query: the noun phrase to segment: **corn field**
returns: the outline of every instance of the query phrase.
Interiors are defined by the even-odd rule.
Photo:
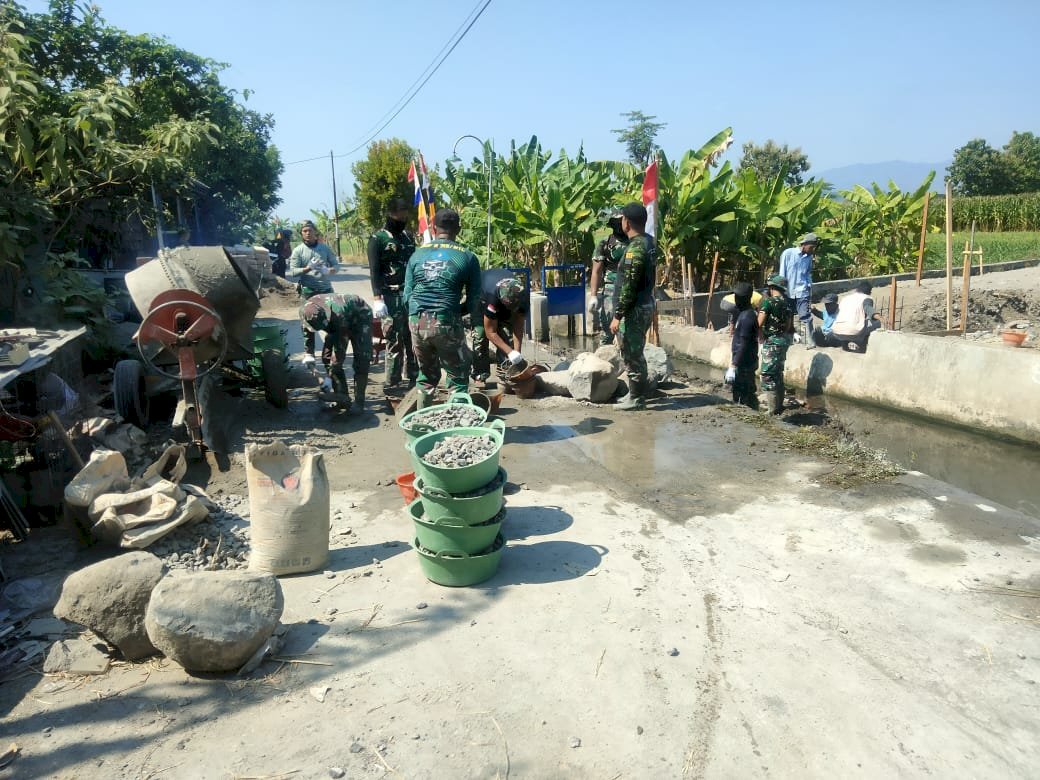
[[[974,220],[977,230],[991,232],[1040,231],[1040,193],[1026,193],[1028,194],[967,197],[953,197],[953,230],[958,231],[969,231]],[[933,199],[929,207],[929,225],[934,229],[944,230],[945,198],[939,197]]]

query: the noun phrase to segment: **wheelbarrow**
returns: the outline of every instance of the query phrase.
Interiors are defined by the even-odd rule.
[[[206,434],[207,404],[211,381],[219,370],[234,379],[250,383],[250,362],[269,401],[276,406],[287,406],[288,367],[282,341],[281,348],[274,348],[270,325],[261,329],[263,338],[254,339],[253,322],[259,307],[258,291],[262,275],[261,260],[243,252],[234,254],[220,246],[181,248],[164,253],[127,274],[126,285],[132,299],[143,319],[134,337],[141,360],[122,360],[114,367],[113,394],[117,412],[126,419],[142,427],[149,422],[148,375],[156,375],[180,384],[181,396],[174,419],[175,428],[183,424],[195,455],[207,448]]]

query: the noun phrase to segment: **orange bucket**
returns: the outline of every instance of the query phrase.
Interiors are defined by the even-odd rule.
[[[407,505],[414,501],[417,497],[417,492],[414,487],[415,473],[411,472],[398,475],[395,481]]]

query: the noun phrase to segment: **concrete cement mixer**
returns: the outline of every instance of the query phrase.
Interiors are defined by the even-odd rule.
[[[118,413],[142,427],[148,423],[148,390],[145,378],[149,372],[180,382],[182,395],[174,419],[175,426],[184,425],[190,442],[201,451],[209,442],[206,434],[207,400],[214,372],[223,366],[227,372],[235,361],[257,361],[268,400],[278,407],[287,405],[287,367],[283,348],[254,351],[253,322],[260,305],[258,294],[266,259],[253,251],[232,251],[222,246],[186,247],[161,251],[159,256],[127,274],[125,280],[131,298],[143,319],[134,337],[142,360],[123,360],[116,364],[112,391]],[[236,378],[248,377],[248,372],[238,371]]]

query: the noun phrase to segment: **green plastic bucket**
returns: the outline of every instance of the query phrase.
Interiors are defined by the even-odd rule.
[[[407,414],[399,421],[399,426],[404,432],[410,441],[432,432],[432,428],[414,422],[415,418],[427,413],[443,409],[455,404],[460,404],[474,406],[470,395],[459,390],[451,394],[446,403],[433,405]],[[486,419],[486,412],[482,424]]]
[[[282,338],[287,331],[283,326],[282,321],[270,322],[255,321],[252,327],[252,335],[254,342],[263,339],[268,339],[276,337]]]
[[[477,524],[465,524],[458,518],[447,518],[437,521],[425,517],[423,500],[419,499],[410,503],[405,510],[412,518],[415,531],[415,537],[422,548],[431,552],[456,551],[472,555],[487,549],[491,546],[498,535],[505,515],[504,505],[491,518]]]
[[[460,551],[441,551],[436,553],[423,549],[417,538],[413,543],[419,558],[420,566],[426,578],[437,584],[453,587],[462,587],[477,584],[486,580],[495,574],[500,563],[502,551],[505,545],[505,539],[499,534],[491,547],[477,554],[470,555]]]
[[[406,449],[411,453],[417,477],[421,477],[424,484],[449,493],[468,493],[490,483],[495,477],[499,469],[499,458],[504,437],[505,424],[500,420],[495,419],[485,427],[471,427],[455,428],[426,434],[416,439],[406,442]],[[430,465],[421,458],[443,439],[458,435],[469,436],[489,436],[497,445],[493,454],[480,462],[466,466],[449,468]]]
[[[427,520],[435,522],[455,518],[463,524],[469,524],[482,522],[498,513],[504,502],[504,490],[508,477],[507,473],[503,468],[499,468],[495,478],[485,486],[461,495],[454,495],[439,488],[427,485],[421,477],[416,477],[414,487],[423,499],[424,510]]]

